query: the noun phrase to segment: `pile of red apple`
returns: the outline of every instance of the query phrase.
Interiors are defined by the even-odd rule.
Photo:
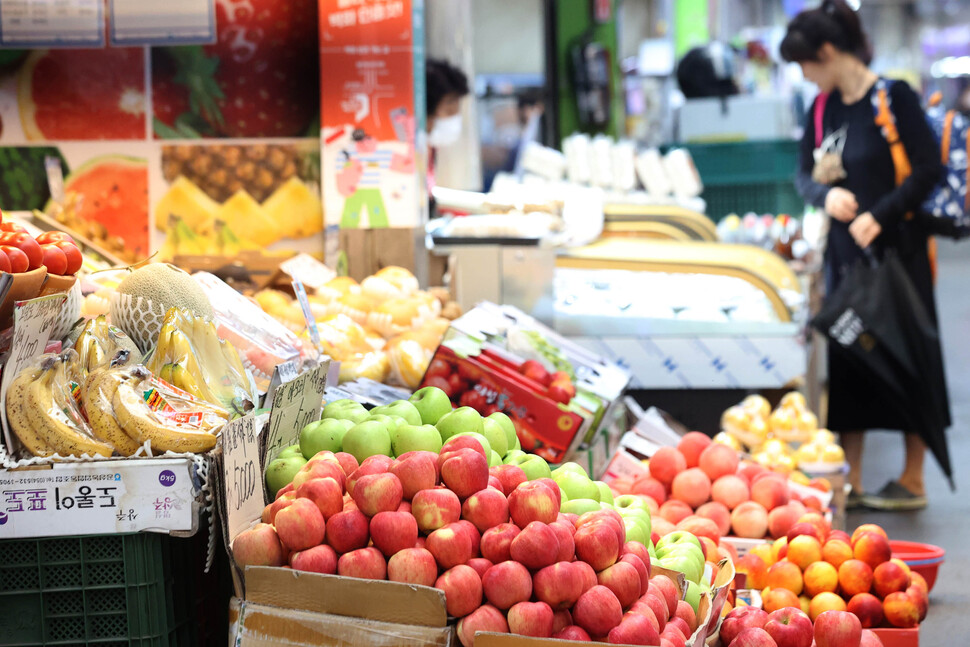
[[[728,614],[722,622],[720,630],[721,643],[723,647],[882,647],[883,642],[872,630],[862,628],[857,617],[848,612],[835,610],[824,612],[813,621],[801,610],[789,607],[770,612],[752,607],[739,607]]]
[[[35,239],[23,227],[11,222],[0,222],[0,271],[11,273],[22,273],[45,266],[49,274],[64,275],[74,275],[80,268],[83,261],[82,255],[74,240],[66,233],[58,231],[44,232]]]
[[[422,386],[434,386],[444,391],[457,406],[469,406],[484,416],[502,410],[498,403],[490,402],[485,389],[476,386],[482,378],[483,369],[462,361],[453,364],[441,356],[436,356],[431,362],[422,381]],[[567,404],[576,396],[576,389],[568,373],[562,371],[550,372],[537,360],[526,360],[517,367],[517,374],[529,380],[534,390],[556,402]],[[515,375],[514,370],[500,363],[494,370],[506,370]]]
[[[576,394],[576,389],[568,373],[561,371],[549,372],[542,363],[536,360],[526,360],[519,367],[519,372],[527,378],[545,387],[547,397],[562,404],[568,404]]]
[[[525,472],[514,464],[489,467],[480,443],[466,435],[448,439],[439,454],[418,450],[393,458],[375,454],[359,464],[350,453],[322,451],[312,458],[264,510],[262,522],[236,536],[231,550],[238,565],[286,566],[297,570],[431,586],[444,590],[448,614],[458,619],[458,638],[469,647],[478,631],[507,632],[529,636],[608,641],[614,643],[682,647],[698,625],[693,607],[681,598],[674,582],[663,576],[650,577],[651,557],[645,544],[626,540],[624,519],[613,509],[599,509],[579,516],[560,512],[562,492],[550,477],[528,481]]]
[[[905,562],[893,557],[888,537],[882,528],[874,524],[865,524],[857,528],[851,536],[840,530],[829,530],[814,524],[796,524],[786,538],[778,539],[770,551],[760,548],[737,561],[737,571],[747,574],[747,588],[763,589],[762,598],[765,610],[771,611],[789,606],[799,607],[814,620],[827,610],[847,611],[857,616],[863,629],[883,626],[902,628],[914,627],[926,617],[929,603],[927,582],[920,574],[912,571]]]
[[[653,529],[660,537],[677,529],[688,530],[699,536],[710,534],[709,528],[715,527],[721,536],[732,534],[745,538],[781,537],[786,535],[791,527],[808,515],[813,517],[822,512],[821,499],[811,496],[802,499],[797,493],[790,490],[786,476],[753,462],[742,462],[734,449],[726,445],[714,443],[706,434],[691,432],[684,435],[677,447],[662,447],[649,460],[649,473],[634,480],[618,479],[609,484],[616,492],[636,494],[646,497],[653,516]],[[814,481],[811,485],[821,490],[826,486]]]

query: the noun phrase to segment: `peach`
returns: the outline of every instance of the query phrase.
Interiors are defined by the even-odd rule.
[[[717,525],[712,520],[699,516],[693,515],[684,519],[676,526],[676,530],[681,530],[689,532],[699,538],[704,537],[709,538],[715,546],[720,539],[720,533]]]
[[[906,573],[907,577],[911,577],[912,572],[909,566],[905,562],[898,558],[890,558],[890,562],[896,564]]]
[[[711,487],[711,497],[714,501],[723,504],[731,511],[741,503],[750,499],[750,490],[746,481],[742,478],[734,474],[730,474],[721,477],[714,481]]]
[[[749,487],[756,477],[769,471],[767,468],[759,464],[753,462],[745,461],[740,467],[738,471],[738,475],[749,483]]]
[[[675,531],[675,525],[661,516],[657,516],[652,519],[652,533],[657,535],[659,537],[663,537]]]
[[[671,492],[672,497],[686,503],[692,508],[697,508],[710,498],[712,485],[710,479],[701,469],[694,467],[677,474],[672,481]]]
[[[702,517],[709,519],[715,523],[721,536],[729,535],[731,527],[731,519],[730,510],[722,503],[711,501],[700,506],[696,511],[696,515]]]
[[[780,589],[787,589],[797,596],[803,591],[803,578],[801,569],[795,564],[786,560],[782,560],[769,567],[767,574],[767,586],[773,590]]]
[[[818,562],[822,561],[821,548],[821,544],[817,539],[808,535],[800,535],[788,541],[788,551],[785,558],[794,563],[803,570],[807,569],[809,565]]]
[[[794,526],[798,519],[803,513],[803,508],[798,508],[796,503],[790,502],[786,505],[780,506],[770,510],[768,517],[768,530],[770,535],[774,538],[787,536],[790,529]]]
[[[806,595],[802,595],[797,599],[799,599],[800,607],[802,611],[806,616],[809,615],[810,609],[811,598]]]
[[[666,486],[671,484],[675,476],[681,472],[687,469],[686,459],[682,453],[675,448],[671,447],[661,447],[650,459],[648,468],[652,477]]]
[[[716,564],[719,562],[718,544],[709,537],[697,535],[698,538],[701,544],[706,561]]]
[[[883,602],[883,609],[886,621],[895,627],[904,628],[915,627],[919,621],[919,610],[915,602],[910,596],[903,592],[893,592],[888,595]]]
[[[832,565],[823,561],[818,561],[809,565],[803,573],[804,589],[809,596],[813,597],[822,592],[836,592],[839,586],[837,569]]]
[[[800,608],[800,604],[798,596],[790,590],[783,588],[766,590],[762,594],[763,607],[766,612],[770,613],[786,607]]]
[[[874,569],[879,565],[891,559],[891,549],[888,540],[881,535],[874,532],[864,532],[858,536],[853,543],[853,550],[854,558],[866,562],[870,567]]]
[[[318,507],[310,498],[298,498],[276,515],[275,523],[276,531],[284,547],[291,551],[299,551],[318,545],[323,541],[326,527],[323,515]]]
[[[825,537],[826,541],[830,541],[836,539],[842,540],[843,541],[851,546],[851,539],[849,535],[844,531],[840,530],[831,530]]]
[[[712,439],[705,434],[695,431],[691,431],[683,436],[677,446],[677,449],[683,454],[688,468],[698,467],[700,454],[709,446],[712,444]]]
[[[873,570],[868,564],[860,560],[855,559],[851,559],[844,562],[838,569],[839,579],[839,583],[843,593],[850,597],[860,593],[869,592],[873,583]]]
[[[919,612],[919,621],[922,622],[926,617],[928,610],[929,599],[925,591],[915,586],[911,586],[904,591],[915,602]]]
[[[270,524],[260,523],[238,534],[231,546],[232,555],[236,563],[242,568],[248,565],[259,566],[281,566],[285,563],[284,550],[276,531]]]
[[[876,627],[883,621],[884,615],[882,602],[872,594],[868,593],[860,593],[851,597],[847,605],[847,610],[858,617],[863,628],[869,628]]]
[[[735,562],[735,568],[738,573],[743,573],[747,576],[744,588],[763,590],[767,584],[767,577],[768,567],[762,558],[753,552],[750,552]]]
[[[821,543],[824,537],[824,533],[820,533],[818,528],[814,524],[806,522],[797,522],[792,526],[787,535],[789,541],[800,535],[808,535],[813,537]]]
[[[881,598],[885,599],[889,594],[903,591],[910,586],[910,576],[897,564],[889,561],[878,565],[873,570],[873,587],[877,595]]]
[[[799,519],[797,523],[808,523],[814,526],[817,530],[817,538],[821,541],[825,538],[832,529],[830,523],[821,512],[811,511],[813,512],[808,512]]]
[[[849,544],[839,539],[831,539],[822,546],[822,559],[832,565],[837,569],[846,561],[853,558],[853,552]]]
[[[888,535],[882,527],[876,524],[862,524],[854,530],[850,538],[853,547],[859,536],[867,532],[873,532],[881,536],[888,541],[889,539]]]
[[[655,478],[651,476],[643,476],[636,479],[632,484],[630,491],[631,494],[645,495],[651,497],[657,504],[661,504],[666,501],[667,495],[665,485]]]
[[[671,499],[660,506],[659,512],[659,516],[665,519],[675,525],[693,513],[693,508],[686,503],[682,501]]]
[[[741,504],[734,509],[731,514],[731,524],[735,534],[740,537],[749,538],[763,538],[767,530],[768,521],[766,509],[760,503],[749,501]]]
[[[704,471],[711,480],[715,481],[723,476],[736,473],[739,465],[739,458],[737,452],[731,448],[720,444],[712,444],[700,453],[698,464],[699,468]]]
[[[718,546],[718,551],[720,559],[726,558],[731,560],[732,563],[736,563],[739,558],[738,550],[733,545],[722,540]]]
[[[766,510],[770,511],[780,506],[788,503],[790,496],[787,482],[782,478],[761,478],[754,482],[751,487],[751,500],[755,501],[764,506]]]
[[[928,595],[929,588],[925,579],[919,572],[912,571],[910,576],[911,578],[911,586],[919,588]]]
[[[784,537],[775,540],[771,545],[772,563],[776,562],[785,557],[787,553],[787,547],[788,539]]]
[[[762,559],[767,567],[772,565],[777,561],[772,551],[772,546],[769,542],[752,547],[747,554],[752,554],[756,555]]]
[[[835,593],[829,592],[823,592],[813,597],[810,604],[809,615],[813,622],[821,614],[827,611],[846,611],[847,605],[844,599]]]

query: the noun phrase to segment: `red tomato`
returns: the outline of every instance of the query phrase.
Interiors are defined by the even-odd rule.
[[[65,241],[76,244],[73,238],[65,232],[54,230],[41,233],[36,239],[39,244],[54,243],[61,241]]]
[[[11,270],[11,265],[9,259],[4,252],[0,251],[0,271],[9,273]]]
[[[0,244],[0,248],[8,258],[11,268],[11,273],[22,273],[27,271],[29,266],[29,260],[25,253],[18,248],[3,244]]]
[[[83,256],[76,244],[65,240],[61,240],[52,243],[64,252],[67,260],[67,267],[66,274],[71,275],[75,274],[80,268],[83,262]]]
[[[67,273],[68,262],[65,253],[54,244],[46,244],[39,247],[42,251],[42,264],[46,266],[49,274],[63,275]]]
[[[18,248],[26,254],[29,262],[29,269],[35,269],[43,264],[43,254],[38,243],[27,232],[6,232],[0,236],[0,244],[12,246]]]
[[[18,232],[26,232],[25,228],[15,223],[11,222],[4,222],[0,224],[0,231],[7,232],[17,233]]]

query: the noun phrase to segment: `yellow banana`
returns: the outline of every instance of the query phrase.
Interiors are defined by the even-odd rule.
[[[165,363],[162,367],[158,375],[159,379],[174,385],[173,368],[174,365],[171,363]]]
[[[151,412],[141,394],[141,381],[136,378],[120,382],[113,397],[113,404],[115,415],[120,425],[131,438],[138,442],[150,442],[153,450],[164,451],[201,453],[212,449],[216,443],[216,436],[203,432],[191,432],[160,423],[152,417]]]
[[[114,416],[112,400],[118,385],[127,378],[121,370],[109,370],[103,368],[89,374],[82,392],[83,403],[94,435],[99,439],[112,445],[119,454],[131,457],[141,445],[125,433]]]
[[[151,357],[146,365],[153,373],[159,374],[163,365],[167,363],[171,344],[171,335],[175,328],[168,320],[167,316],[165,321],[161,327],[158,339],[154,350]]]
[[[93,370],[101,366],[105,363],[107,356],[102,346],[102,342],[96,337],[94,337],[89,347],[85,366],[87,371]]]
[[[27,389],[24,409],[29,420],[39,435],[43,439],[58,453],[65,456],[87,454],[91,456],[98,455],[108,457],[114,452],[110,445],[96,440],[79,431],[62,408],[58,408],[52,386],[54,379],[60,379],[59,373],[64,371],[63,361],[58,358],[50,358],[42,364],[43,371],[37,379],[33,380]]]
[[[171,365],[172,381],[172,385],[188,393],[192,396],[201,400],[206,400],[195,378],[182,366],[178,364]]]
[[[40,370],[28,369],[22,371],[9,385],[6,397],[6,409],[8,421],[13,432],[20,441],[33,455],[45,457],[54,455],[54,449],[42,438],[26,415],[25,407],[27,388],[40,376]]]

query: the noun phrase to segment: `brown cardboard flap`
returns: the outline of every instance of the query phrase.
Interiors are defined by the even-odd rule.
[[[393,582],[358,579],[304,572],[274,567],[247,567],[245,571],[246,602],[297,610],[362,618],[375,621],[432,627],[446,627],[447,621],[444,592],[436,589]]]
[[[448,647],[452,642],[452,629],[447,627],[432,628],[412,625],[390,623],[290,609],[285,609],[247,602],[241,604],[241,617],[235,644],[239,647],[344,647],[350,645],[366,645],[370,647]]]
[[[674,582],[680,592],[680,599],[684,599],[687,591],[687,581],[685,575],[680,572],[665,568],[655,564],[651,564],[650,569],[650,578],[660,575],[663,575]]]

